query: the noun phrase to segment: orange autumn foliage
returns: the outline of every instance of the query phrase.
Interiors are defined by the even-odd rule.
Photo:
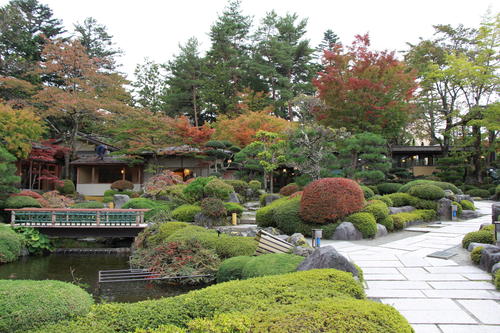
[[[221,116],[218,121],[214,124],[215,132],[213,139],[218,140],[227,140],[240,147],[244,147],[256,140],[255,136],[258,131],[265,131],[277,133],[283,133],[292,128],[295,127],[295,124],[284,119],[274,116],[267,111],[260,111],[256,112],[247,112],[235,118],[230,119],[226,117]]]

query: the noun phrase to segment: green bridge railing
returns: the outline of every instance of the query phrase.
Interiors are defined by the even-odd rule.
[[[11,212],[11,225],[16,226],[47,227],[139,227],[144,226],[144,214],[149,209],[73,209],[29,208],[21,209],[9,209]]]

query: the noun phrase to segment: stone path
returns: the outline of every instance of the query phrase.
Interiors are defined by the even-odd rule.
[[[470,263],[460,265],[451,258],[447,260],[427,257],[430,253],[454,247],[460,244],[465,233],[478,230],[481,223],[491,223],[491,202],[475,202],[481,213],[489,215],[461,222],[445,222],[423,228],[415,227],[410,229],[425,232],[415,232],[415,236],[375,246],[357,244],[357,242],[322,240],[322,246],[333,246],[341,253],[347,256],[364,270],[367,296],[393,306],[401,312],[412,325],[417,333],[432,333],[436,332],[453,333],[500,333],[500,294],[491,282],[491,275]]]

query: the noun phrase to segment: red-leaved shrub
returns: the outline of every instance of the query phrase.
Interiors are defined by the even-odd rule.
[[[299,214],[303,220],[313,223],[325,223],[332,222],[362,209],[364,205],[364,196],[363,191],[355,181],[344,178],[323,178],[315,181],[307,185],[304,189],[301,201]]]
[[[291,183],[281,188],[279,193],[284,196],[289,196],[298,191],[299,191],[299,186],[294,183]]]
[[[11,196],[25,196],[30,197],[36,199],[41,199],[42,197],[42,195],[36,192],[29,190],[22,190],[21,192],[12,194]]]

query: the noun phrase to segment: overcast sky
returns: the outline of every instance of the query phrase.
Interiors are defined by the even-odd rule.
[[[265,13],[273,9],[279,14],[296,13],[302,18],[308,18],[307,35],[313,48],[319,43],[325,30],[332,29],[344,43],[350,43],[354,35],[369,32],[374,47],[379,49],[402,50],[406,48],[406,42],[416,42],[419,37],[429,37],[433,34],[432,24],[462,24],[472,27],[477,27],[489,6],[495,14],[500,8],[500,1],[484,0],[362,0],[340,1],[330,0],[242,0],[243,13],[254,17],[254,23],[259,23]],[[227,0],[179,0],[175,1],[163,0],[40,0],[40,2],[49,5],[57,18],[62,19],[68,31],[72,31],[74,22],[82,22],[87,17],[92,16],[101,24],[107,26],[109,33],[113,35],[116,45],[125,52],[120,61],[123,65],[120,69],[127,74],[129,79],[133,79],[133,71],[137,63],[142,63],[146,56],[157,62],[167,62],[178,50],[178,44],[183,43],[191,36],[198,37],[205,51],[210,45],[207,34],[211,25],[227,4]],[[0,0],[1,6],[5,5],[8,1]]]

